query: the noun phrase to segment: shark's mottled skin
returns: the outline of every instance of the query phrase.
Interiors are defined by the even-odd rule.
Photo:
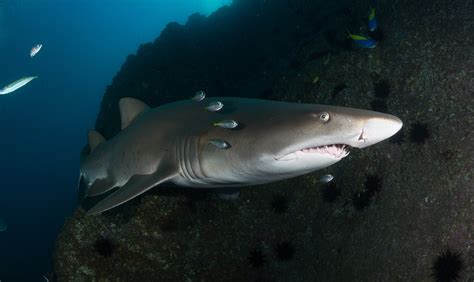
[[[122,131],[107,142],[95,130],[89,133],[90,154],[81,159],[80,184],[88,196],[98,195],[117,187],[118,189],[89,210],[88,214],[100,213],[131,199],[162,182],[169,181],[181,186],[194,187],[231,187],[261,184],[297,176],[330,166],[345,157],[347,153],[341,145],[362,148],[372,145],[390,137],[402,127],[402,121],[395,116],[371,111],[343,107],[309,104],[302,104],[253,99],[214,97],[199,102],[191,100],[177,102],[150,109],[140,101],[130,98],[121,99],[119,105],[122,118]],[[240,125],[234,129],[226,129],[213,124],[223,120],[235,120]],[[206,111],[204,107],[213,101],[220,101],[225,105],[219,112]],[[232,146],[227,149],[220,149],[209,143],[210,138],[224,140]]]

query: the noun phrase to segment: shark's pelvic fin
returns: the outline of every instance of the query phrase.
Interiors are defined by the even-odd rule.
[[[92,130],[91,129],[88,133],[88,139],[89,143],[90,153],[92,153],[99,144],[105,141],[105,139],[99,132]]]
[[[122,130],[131,124],[135,118],[141,114],[143,112],[149,109],[149,107],[144,103],[134,98],[126,97],[125,98],[121,98],[119,101],[119,105],[121,120],[121,128]]]
[[[152,188],[161,183],[165,182],[178,175],[178,168],[175,166],[164,165],[160,164],[160,165],[155,173],[147,175],[135,175],[130,178],[126,184],[91,208],[87,213],[87,215],[91,215],[100,213],[110,209],[130,200]]]
[[[96,196],[107,192],[116,187],[116,183],[109,177],[107,177],[107,178],[95,180],[93,184],[89,187],[87,193],[86,191],[87,196]]]

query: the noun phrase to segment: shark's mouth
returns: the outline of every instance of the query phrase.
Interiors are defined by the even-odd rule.
[[[337,159],[341,159],[345,157],[349,154],[349,150],[350,146],[343,144],[333,144],[329,145],[319,146],[304,148],[299,150],[283,156],[275,159],[279,161],[284,161],[293,160],[298,158],[298,156],[306,156],[314,154],[315,155],[319,154],[320,155],[324,155],[332,157]]]
[[[306,148],[299,150],[299,152],[308,153],[326,154],[336,158],[343,158],[347,156],[350,152],[349,151],[349,146],[344,144],[332,144],[334,145],[329,145],[321,146]]]

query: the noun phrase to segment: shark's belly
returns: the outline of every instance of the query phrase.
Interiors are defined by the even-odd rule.
[[[203,179],[190,179],[184,176],[180,175],[173,178],[173,179],[169,181],[179,186],[194,188],[214,188],[233,187],[237,187],[259,185],[281,180],[285,178],[260,178],[244,179],[242,178],[238,180],[231,180],[215,179],[210,177]]]

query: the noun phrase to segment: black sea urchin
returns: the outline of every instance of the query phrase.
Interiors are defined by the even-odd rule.
[[[370,196],[372,196],[376,193],[379,192],[382,186],[382,178],[377,175],[370,175],[368,176],[367,177],[364,186],[365,186],[365,190],[369,193]]]
[[[100,236],[95,242],[93,246],[95,251],[99,253],[100,255],[104,257],[108,257],[112,256],[115,251],[117,247],[116,243],[110,238],[105,236]]]
[[[262,267],[266,262],[265,256],[261,250],[255,249],[251,251],[249,257],[248,256],[248,261],[250,265],[256,268]]]
[[[280,214],[285,213],[288,209],[288,203],[289,203],[288,199],[285,195],[281,194],[277,194],[273,196],[273,200],[272,201],[271,206],[274,212]]]
[[[362,192],[357,192],[353,194],[352,198],[352,202],[354,206],[355,209],[361,211],[365,209],[365,208],[369,206],[371,200],[371,196],[369,192],[368,191],[364,191]]]
[[[294,257],[295,251],[295,246],[289,241],[284,241],[280,243],[278,243],[275,247],[275,249],[276,255],[279,260],[286,261],[290,260]]]
[[[374,87],[375,97],[382,99],[386,99],[389,96],[390,92],[390,85],[388,81],[386,80],[382,80],[376,83],[375,83]]]
[[[325,185],[325,186],[322,190],[322,197],[323,201],[328,203],[332,203],[336,200],[339,195],[340,197],[341,192],[337,187],[335,181],[332,181]]]
[[[460,253],[456,252],[452,253],[450,249],[448,249],[436,258],[432,267],[432,276],[436,281],[440,282],[457,281],[460,277],[460,273],[464,266],[461,255]]]
[[[424,144],[426,140],[430,137],[430,134],[428,126],[426,123],[415,123],[411,125],[410,136],[410,140],[415,143],[420,144]]]

